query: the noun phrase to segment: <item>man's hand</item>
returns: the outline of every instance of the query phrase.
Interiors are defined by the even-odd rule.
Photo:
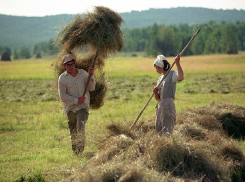
[[[93,75],[94,73],[94,69],[96,68],[92,67],[94,68],[89,67],[89,73]]]
[[[84,103],[85,99],[84,95],[83,97],[78,98],[78,104],[80,104]]]

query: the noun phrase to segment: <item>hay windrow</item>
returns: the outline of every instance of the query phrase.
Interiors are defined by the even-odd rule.
[[[217,129],[222,132],[226,132],[227,135],[232,137],[236,139],[245,139],[245,110],[242,106],[236,105],[232,105],[232,108],[231,106],[227,104],[223,104],[223,105],[211,103],[210,105],[205,107],[201,107],[197,109],[188,109],[183,118],[179,122],[183,123],[187,122],[183,120],[183,119],[188,120],[192,120],[193,122],[195,118],[199,124],[208,129],[212,130]],[[206,122],[206,118],[208,119]]]
[[[136,137],[136,136],[133,131],[127,130],[129,129],[124,126],[116,124],[111,124],[107,126],[107,128],[110,133],[110,135],[119,135],[123,134],[133,139],[137,138]]]
[[[217,103],[205,107],[193,109],[188,109],[188,112],[180,113],[172,136],[155,134],[154,129],[154,119],[142,123],[133,130],[135,138],[126,133],[132,132],[129,128],[131,123],[114,123],[106,127],[110,131],[102,146],[95,156],[90,159],[87,164],[78,174],[81,178],[89,174],[90,179],[101,181],[115,180],[118,181],[125,181],[122,179],[138,179],[143,182],[155,179],[157,181],[212,181],[216,182],[223,181],[231,181],[236,178],[245,181],[244,170],[245,172],[245,158],[244,154],[232,137],[227,134],[218,122],[222,122],[215,118],[221,116],[227,116],[226,113],[230,113],[241,116],[245,108],[240,106]]]

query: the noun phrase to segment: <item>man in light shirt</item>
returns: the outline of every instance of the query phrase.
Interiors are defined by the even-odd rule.
[[[85,143],[85,125],[88,118],[89,112],[90,96],[89,91],[95,90],[96,81],[94,75],[93,77],[94,72],[94,68],[89,68],[89,72],[88,74],[85,70],[76,68],[75,65],[76,58],[72,54],[68,54],[63,57],[63,65],[65,71],[59,76],[58,83],[58,88],[59,96],[63,104],[63,114],[67,115],[68,119],[68,124],[70,131],[73,152],[76,154],[82,153],[84,151]],[[91,76],[92,75],[89,81],[88,87],[84,96],[83,96],[88,78],[90,72]]]

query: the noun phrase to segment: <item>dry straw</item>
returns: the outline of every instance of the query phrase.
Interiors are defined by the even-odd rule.
[[[58,37],[62,37],[59,42],[63,47],[63,51],[70,54],[73,49],[80,49],[81,47],[88,46],[91,52],[95,52],[98,51],[99,55],[106,57],[109,53],[115,53],[116,51],[120,51],[123,45],[123,35],[120,29],[121,24],[123,21],[122,17],[117,13],[105,7],[99,6],[95,8],[95,12],[89,12],[84,15],[77,15],[74,21],[69,24],[59,33]]]
[[[103,58],[101,57],[97,57],[96,74],[95,72],[96,82],[96,86],[94,91],[90,92],[90,108],[93,109],[99,109],[104,104],[105,100],[106,93],[108,88],[108,84],[106,80],[106,76],[103,69],[104,63]],[[76,67],[79,69],[88,70],[89,66],[90,66],[92,61],[93,61],[93,54],[90,54],[85,57],[78,57],[74,52],[73,54],[75,55],[76,59]],[[62,56],[60,53],[60,55],[53,65],[55,74],[56,75],[56,79],[55,83],[57,87],[58,84],[58,79],[59,75],[63,73],[64,71],[62,60]]]
[[[117,127],[115,123],[107,126],[109,136],[103,141],[100,149],[76,175],[77,181],[139,181],[143,182],[150,181],[212,181],[216,182],[225,181],[240,181],[235,179],[245,180],[244,172],[245,170],[245,157],[241,147],[238,146],[235,141],[221,126],[224,120],[220,120],[220,116],[231,118],[226,113],[244,118],[245,108],[241,106],[221,104],[218,103],[205,107],[194,109],[190,109],[180,114],[176,123],[174,133],[170,138],[168,135],[159,135],[154,133],[154,121],[150,122],[146,121],[139,126],[135,127],[134,133],[131,137],[131,132],[126,123],[120,122]]]
[[[71,53],[76,55],[76,67],[88,71],[88,68],[92,66],[96,68],[96,86],[95,91],[91,92],[90,108],[97,109],[101,107],[104,103],[105,97],[107,90],[108,86],[105,77],[105,73],[103,69],[105,61],[108,56],[120,51],[123,45],[123,35],[120,29],[120,27],[123,22],[122,16],[106,7],[98,6],[94,8],[94,12],[88,12],[82,15],[77,15],[74,20],[62,29],[58,35],[56,42],[62,48],[59,54],[59,59],[55,65],[55,73],[59,76],[63,72],[62,57],[63,55]],[[81,57],[81,52],[83,54]]]

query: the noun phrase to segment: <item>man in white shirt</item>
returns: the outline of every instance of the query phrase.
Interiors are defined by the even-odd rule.
[[[85,124],[88,119],[89,112],[90,96],[89,91],[95,90],[96,81],[94,75],[93,77],[94,72],[94,68],[89,68],[89,72],[84,71],[86,70],[80,69],[75,68],[75,58],[73,54],[68,54],[63,57],[63,64],[65,71],[59,76],[58,83],[58,90],[60,98],[63,104],[63,114],[66,114],[68,118],[68,124],[70,131],[71,138],[72,144],[72,150],[77,154],[83,152],[85,145]],[[86,91],[85,96],[83,96],[88,78],[90,72],[91,76],[92,75],[89,81],[88,87]]]

